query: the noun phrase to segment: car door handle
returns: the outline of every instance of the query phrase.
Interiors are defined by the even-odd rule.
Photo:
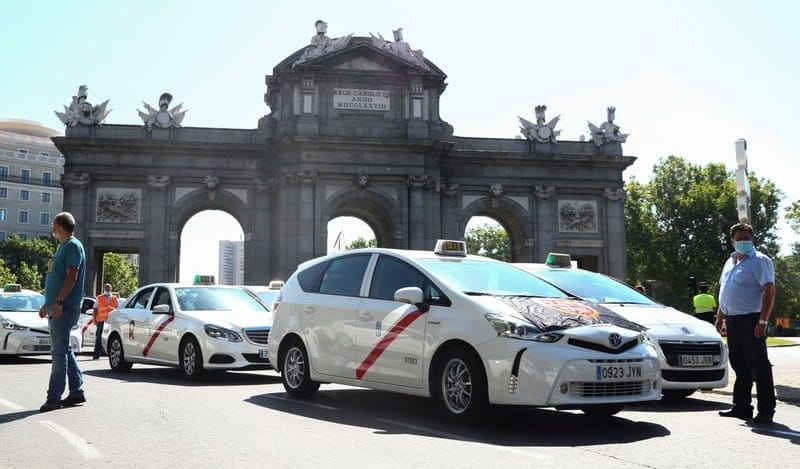
[[[360,320],[365,321],[370,321],[373,319],[373,315],[370,313],[365,311],[361,311],[358,315]]]
[[[307,306],[303,308],[303,312],[306,314],[312,314],[316,311],[315,310],[312,306]]]

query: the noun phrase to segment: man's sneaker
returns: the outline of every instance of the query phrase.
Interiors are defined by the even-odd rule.
[[[40,412],[47,412],[59,409],[62,405],[60,399],[47,399],[45,403],[40,407]]]
[[[82,394],[78,395],[70,395],[66,398],[60,401],[60,405],[65,407],[69,407],[78,405],[86,402],[86,397]]]
[[[717,414],[722,417],[728,417],[737,418],[743,420],[749,420],[753,417],[751,412],[742,411],[735,408],[727,411],[721,411]]]
[[[760,424],[772,424],[773,422],[773,418],[772,414],[768,414],[759,412],[756,416],[752,421],[753,423]]]

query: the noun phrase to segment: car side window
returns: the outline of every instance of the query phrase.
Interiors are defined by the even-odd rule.
[[[371,256],[370,254],[363,254],[339,258],[332,261],[322,277],[319,288],[319,293],[348,296],[358,296],[364,275]]]
[[[151,309],[159,305],[165,305],[169,306],[171,312],[172,308],[169,290],[163,287],[159,287],[156,292],[153,302],[151,306]]]
[[[146,288],[138,293],[132,300],[128,302],[127,307],[134,309],[146,309],[148,301],[152,295],[154,288]]]
[[[424,294],[426,277],[416,269],[408,264],[392,257],[383,255],[377,261],[371,284],[370,293],[370,298],[389,300],[394,300],[394,294],[397,289],[407,287],[417,287],[421,289]]]
[[[329,262],[321,262],[298,273],[297,276],[298,281],[302,289],[307,292],[314,291],[319,282],[322,275],[329,265]]]

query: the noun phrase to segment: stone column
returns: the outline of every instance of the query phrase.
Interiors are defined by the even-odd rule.
[[[624,212],[624,202],[626,198],[626,191],[622,188],[604,188],[603,200],[605,216],[605,232],[604,237],[606,241],[604,256],[607,260],[607,274],[618,279],[626,279],[626,262]]]
[[[140,261],[140,280],[146,279],[156,281],[177,281],[177,269],[179,253],[172,249],[168,249],[170,220],[168,219],[169,195],[170,175],[148,175],[144,201],[146,205],[142,211],[147,217],[141,221],[148,235],[144,237],[143,250],[139,257]]]
[[[81,173],[67,172],[62,175],[62,185],[64,189],[63,198],[63,210],[72,213],[76,220],[76,226],[74,234],[84,245],[86,257],[86,270],[84,288],[84,295],[91,296],[95,294],[92,287],[97,283],[100,267],[94,246],[89,234],[91,226],[94,222],[94,207],[89,188],[91,179],[89,173]],[[103,262],[101,257],[99,262]]]
[[[254,178],[252,188],[248,191],[252,194],[249,199],[253,202],[249,204],[248,210],[253,224],[250,239],[245,239],[245,284],[262,285],[272,280],[272,268],[277,256],[277,248],[272,241],[273,237],[270,228],[279,220],[272,210],[272,201],[277,182],[276,178]],[[285,276],[280,279],[285,280]]]
[[[279,260],[274,275],[284,278],[288,277],[296,268],[298,264],[315,257],[315,243],[319,242],[314,218],[315,208],[315,191],[318,178],[315,171],[298,171],[284,174],[280,183],[284,186],[280,195],[278,218],[271,221],[279,224],[277,241]]]
[[[408,227],[409,233],[409,242],[408,249],[425,249],[426,233],[426,219],[424,209],[424,189],[431,179],[425,174],[414,174],[408,176],[406,181],[409,191],[408,195],[409,199]]]
[[[558,216],[555,197],[556,191],[554,186],[535,186],[534,191],[535,203],[533,207],[534,212],[532,215],[534,233],[530,233],[534,241],[534,245],[532,250],[533,256],[532,262],[542,262],[555,245],[555,238],[557,234],[558,224]]]

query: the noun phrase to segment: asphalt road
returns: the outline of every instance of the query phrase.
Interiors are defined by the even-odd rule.
[[[131,374],[111,374],[105,360],[93,361],[84,354],[79,360],[85,371],[87,404],[40,415],[37,408],[44,401],[50,363],[45,358],[0,359],[0,468],[114,467],[119,468],[165,467],[222,468],[232,467],[417,468],[525,467],[676,468],[717,466],[742,468],[771,466],[796,467],[800,428],[800,406],[779,401],[775,426],[755,428],[737,420],[717,417],[717,411],[728,409],[729,396],[702,392],[680,403],[659,403],[633,406],[608,420],[593,420],[578,412],[543,409],[498,408],[481,426],[457,426],[441,419],[433,403],[426,399],[336,385],[323,385],[319,394],[306,401],[288,398],[274,372],[234,372],[213,374],[198,383],[184,381],[177,370],[135,365]]]

